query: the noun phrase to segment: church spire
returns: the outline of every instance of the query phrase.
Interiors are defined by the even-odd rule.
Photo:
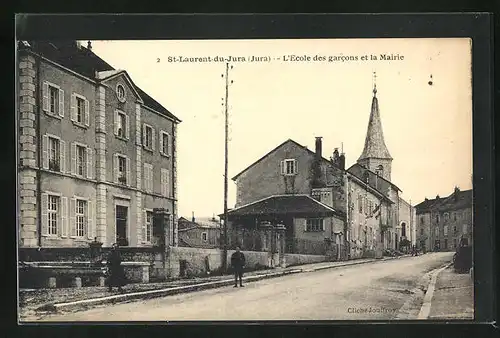
[[[392,158],[388,150],[384,140],[383,131],[380,115],[377,95],[376,78],[376,73],[374,73],[373,95],[371,109],[365,142],[364,148],[362,153],[357,162],[375,172],[379,171],[378,167],[385,167],[381,172],[386,175],[383,175],[386,179],[391,177],[389,169]]]

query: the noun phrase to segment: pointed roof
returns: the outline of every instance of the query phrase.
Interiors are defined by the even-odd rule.
[[[379,109],[378,100],[376,96],[377,90],[375,84],[373,91],[373,96],[370,116],[367,131],[364,148],[362,153],[358,160],[359,161],[367,158],[392,159],[384,140],[383,131],[380,115]]]

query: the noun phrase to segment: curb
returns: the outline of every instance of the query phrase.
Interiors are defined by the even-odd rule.
[[[422,319],[426,319],[430,316],[431,304],[438,276],[444,270],[451,266],[453,264],[452,262],[434,270],[431,274],[431,280],[425,293],[422,306],[417,317],[420,321]]]
[[[224,280],[208,282],[198,284],[155,290],[143,291],[97,298],[93,298],[64,303],[48,304],[41,306],[35,310],[39,311],[56,312],[61,310],[65,310],[105,304],[112,304],[137,300],[145,300],[155,298],[211,289],[232,285],[234,282],[234,278]],[[402,257],[403,256],[378,259],[374,259],[367,261],[349,263],[324,266],[313,269],[299,268],[282,271],[268,273],[268,274],[243,277],[243,281],[248,282],[257,281],[265,279],[280,277],[292,274],[307,272],[312,272],[322,270],[342,267],[370,263],[390,260]]]
[[[157,290],[143,291],[131,293],[98,298],[94,298],[65,303],[53,304],[44,305],[36,310],[41,311],[56,312],[60,310],[84,307],[92,305],[113,304],[121,302],[125,302],[138,299],[144,300],[148,299],[198,291],[227,286],[234,283],[234,279],[226,279],[221,281],[207,282],[203,283]],[[301,268],[291,270],[260,275],[244,277],[242,281],[249,282],[278,277],[302,272]]]

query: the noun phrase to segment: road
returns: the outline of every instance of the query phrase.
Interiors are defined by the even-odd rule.
[[[130,303],[103,306],[84,311],[51,315],[38,319],[44,321],[128,321],[239,320],[375,320],[401,319],[401,312],[411,312],[414,316],[418,313],[421,303],[420,295],[415,290],[423,280],[424,274],[451,261],[453,253],[430,253],[416,257],[405,257],[397,259],[297,274],[248,283],[245,288],[226,287]]]

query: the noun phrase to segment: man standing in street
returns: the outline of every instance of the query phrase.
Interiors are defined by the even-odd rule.
[[[239,247],[236,247],[236,252],[232,254],[231,259],[231,264],[234,270],[235,276],[235,283],[234,287],[238,287],[238,277],[239,279],[240,287],[243,287],[242,281],[243,269],[245,265],[245,257],[243,253],[241,252]]]

